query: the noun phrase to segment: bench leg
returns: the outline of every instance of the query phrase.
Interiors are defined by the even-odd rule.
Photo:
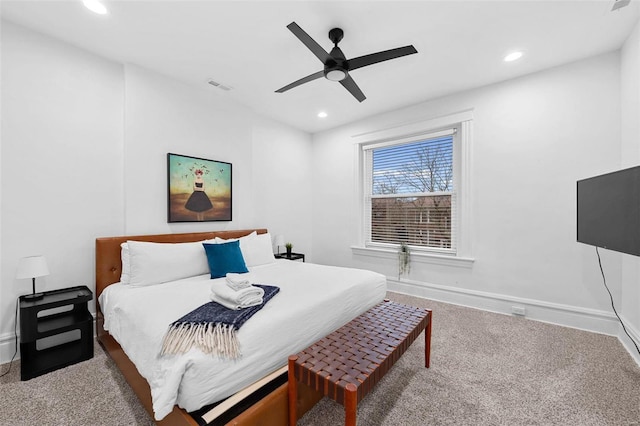
[[[430,367],[430,362],[431,340],[432,317],[432,311],[428,309],[428,323],[427,327],[425,331],[425,367],[428,368]]]
[[[288,402],[289,426],[295,426],[297,423],[297,382],[295,376],[295,362],[299,357],[296,355],[291,355],[288,359]]]
[[[345,426],[356,426],[357,420],[357,388],[354,384],[350,383],[345,386],[345,401],[344,405],[345,409]]]

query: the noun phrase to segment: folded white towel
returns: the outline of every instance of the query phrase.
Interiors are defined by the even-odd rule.
[[[234,310],[238,310],[262,304],[264,299],[261,297],[254,300],[248,301],[242,304],[239,304],[232,301],[227,300],[218,296],[214,293],[211,293],[210,298],[211,300],[220,304],[230,309]]]
[[[237,291],[238,290],[250,287],[254,283],[250,273],[226,273],[226,282],[228,286]]]
[[[237,310],[260,304],[263,302],[264,291],[261,287],[251,286],[238,290],[234,290],[227,285],[219,282],[212,284],[210,299],[221,304],[227,308]]]

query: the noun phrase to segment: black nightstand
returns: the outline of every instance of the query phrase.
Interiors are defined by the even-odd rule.
[[[274,254],[275,258],[279,259],[298,260],[302,259],[302,262],[305,262],[305,254],[297,253],[290,253],[292,254],[288,255],[285,253],[281,253],[279,254]]]
[[[32,301],[20,296],[20,341],[21,363],[21,380],[27,380],[66,366],[89,359],[93,357],[93,318],[88,309],[87,303],[94,297],[90,289],[85,286],[78,286],[69,288],[44,292],[42,299]]]

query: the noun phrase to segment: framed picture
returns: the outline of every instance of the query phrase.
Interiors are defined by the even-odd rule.
[[[168,153],[167,158],[168,182],[168,222],[232,221],[232,164],[228,163],[183,155]]]

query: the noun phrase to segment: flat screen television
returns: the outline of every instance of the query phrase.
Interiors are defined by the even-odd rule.
[[[577,181],[577,241],[587,244],[633,255],[640,256],[640,166],[622,170]]]

